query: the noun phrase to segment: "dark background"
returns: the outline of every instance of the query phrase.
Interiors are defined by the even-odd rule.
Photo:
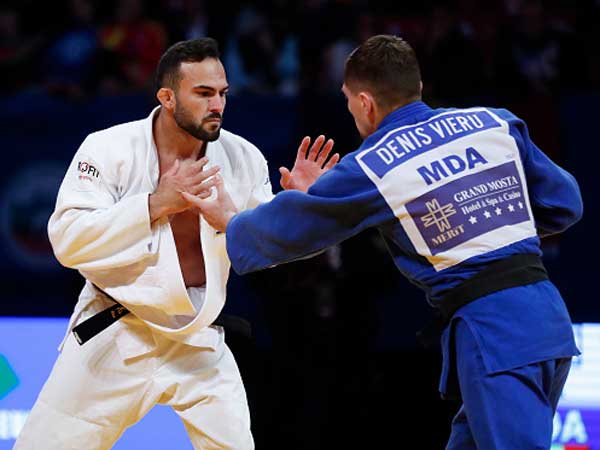
[[[400,34],[413,45],[421,62],[425,101],[432,106],[504,106],[528,122],[532,138],[548,155],[578,178],[586,207],[584,219],[565,234],[544,241],[544,259],[552,277],[562,291],[574,322],[600,321],[600,309],[595,291],[598,216],[594,195],[599,114],[595,106],[600,98],[600,1],[505,1],[397,2],[394,8],[383,2],[316,0],[242,2],[229,0],[207,2],[187,0],[41,1],[4,1],[0,7],[0,144],[2,152],[0,187],[0,262],[2,289],[0,316],[69,316],[83,282],[77,272],[60,267],[52,255],[45,229],[64,171],[86,134],[122,122],[144,118],[155,104],[151,79],[158,57],[172,42],[207,35],[218,39],[231,88],[223,126],[257,144],[269,161],[274,188],[278,189],[279,165],[291,166],[301,137],[323,133],[336,140],[336,151],[345,155],[361,143],[340,91],[344,61],[350,50],[374,33]],[[254,326],[254,343],[229,335],[229,342],[240,364],[250,398],[257,449],[406,448],[438,449],[444,446],[457,403],[440,401],[437,386],[441,357],[438,349],[422,349],[414,335],[428,321],[430,312],[422,294],[397,273],[377,233],[367,231],[315,258],[244,277],[232,274],[226,312],[246,317]]]

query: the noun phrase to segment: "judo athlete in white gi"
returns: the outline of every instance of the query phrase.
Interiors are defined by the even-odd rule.
[[[157,403],[170,405],[181,418],[195,449],[254,449],[245,390],[235,361],[225,342],[223,328],[212,325],[224,305],[230,263],[225,250],[225,236],[207,224],[181,195],[181,191],[208,197],[217,171],[234,203],[241,211],[273,198],[266,161],[257,148],[241,137],[220,128],[228,86],[215,41],[209,38],[175,44],[162,56],[157,73],[159,106],[146,119],[115,126],[88,136],[75,155],[59,191],[56,208],[49,221],[48,231],[55,254],[63,265],[77,269],[87,279],[69,324],[69,329],[114,304],[110,296],[131,312],[80,346],[72,333],[68,331],[57,361],[16,443],[15,450],[109,450],[125,429],[138,421]],[[320,158],[326,157],[334,143],[319,137],[309,150],[310,139],[304,138],[298,153],[302,157],[291,171],[282,168],[282,187],[304,189],[340,158],[335,154],[326,165]]]
[[[447,321],[441,338],[443,357],[440,391],[445,396],[459,393],[463,405],[453,421],[447,450],[529,450],[550,448],[554,412],[574,355],[578,354],[567,309],[541,263],[540,236],[561,232],[581,218],[582,202],[576,180],[547,157],[530,139],[525,123],[506,110],[479,107],[467,109],[433,109],[421,101],[420,69],[414,52],[406,42],[394,36],[374,36],[353,51],[346,62],[343,92],[364,142],[358,150],[345,156],[332,170],[319,178],[306,193],[287,191],[255,209],[238,213],[220,184],[218,199],[192,199],[209,223],[226,232],[227,250],[235,272],[247,273],[305,257],[344,240],[371,226],[379,229],[400,272],[424,290],[431,305],[441,312]]]

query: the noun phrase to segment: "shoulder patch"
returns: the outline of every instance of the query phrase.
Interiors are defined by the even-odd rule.
[[[98,164],[90,157],[85,155],[79,155],[75,162],[74,172],[71,176],[75,178],[75,183],[79,191],[87,191],[95,189],[102,184],[102,176],[100,172]]]

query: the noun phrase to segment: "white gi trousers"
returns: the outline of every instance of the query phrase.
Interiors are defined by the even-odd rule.
[[[205,450],[219,449],[248,450],[254,449],[247,398],[237,365],[231,352],[224,341],[224,333],[222,327],[212,326],[202,331],[216,334],[216,349],[196,347],[168,339],[164,335],[153,331],[131,313],[110,326],[81,347],[70,333],[49,377],[38,398],[15,445],[14,450],[99,450],[110,449],[127,427],[137,423],[156,403],[170,405],[181,418],[194,448]],[[126,349],[120,342],[131,342],[132,336],[149,352],[131,357],[122,355],[131,353],[132,348]],[[119,338],[128,334],[126,341]]]

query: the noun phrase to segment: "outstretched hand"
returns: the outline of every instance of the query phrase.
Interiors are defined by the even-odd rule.
[[[280,183],[283,189],[294,189],[306,192],[311,185],[324,173],[330,170],[340,160],[340,155],[336,152],[330,159],[329,156],[335,142],[330,138],[325,144],[325,136],[320,135],[309,149],[311,138],[307,136],[302,140],[298,150],[294,165],[291,171],[284,167],[280,167],[281,179]]]
[[[190,206],[198,208],[205,220],[214,228],[218,231],[224,232],[230,220],[238,211],[231,198],[225,189],[223,180],[221,176],[218,174],[214,176],[217,193],[216,198],[211,198],[205,193],[201,193],[197,195],[193,195],[187,192],[181,192],[181,196],[188,202]]]

